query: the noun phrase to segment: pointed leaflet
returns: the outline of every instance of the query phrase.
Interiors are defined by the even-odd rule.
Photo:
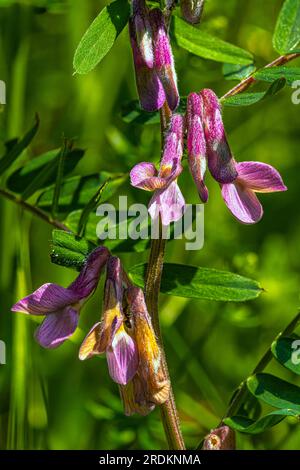
[[[16,140],[11,141],[11,145],[8,145],[6,154],[1,158],[0,163],[0,177],[16,159],[28,146],[36,134],[39,126],[39,118],[36,114],[35,122],[34,126],[27,132],[21,140],[14,139]]]
[[[129,18],[130,10],[128,0],[116,0],[105,7],[100,13],[90,26],[82,38],[76,50],[73,61],[73,66],[76,74],[85,74],[89,72],[102,60],[112,47],[116,39],[126,25]]]

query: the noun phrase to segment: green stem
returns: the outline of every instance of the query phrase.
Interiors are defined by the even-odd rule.
[[[245,91],[246,90],[253,84],[257,81],[254,75],[255,73],[254,71],[254,73],[245,79],[243,80],[230,90],[221,98],[221,100],[225,100],[225,99],[236,95]],[[300,53],[292,53],[294,54],[290,54],[283,56],[281,56],[276,59],[262,68],[269,68],[283,65],[295,59],[300,57]]]
[[[240,384],[238,390],[229,407],[224,418],[227,417],[232,416],[237,413],[243,401],[243,400],[247,393],[247,379]],[[266,368],[273,358],[273,355],[271,349],[271,345],[254,369],[251,375],[253,375],[263,371]],[[274,341],[276,341],[282,336],[288,336],[293,332],[300,322],[300,311],[296,316],[282,332],[277,335]]]
[[[152,320],[157,339],[161,350],[162,358],[162,365],[165,376],[171,383],[163,342],[160,326],[158,307],[159,296],[163,266],[166,241],[162,236],[161,224],[160,229],[159,238],[151,240],[151,246],[145,285],[145,293],[146,301]],[[173,450],[181,450],[185,449],[183,437],[181,432],[179,418],[176,406],[173,390],[171,384],[169,397],[167,401],[160,406],[161,413],[161,417],[165,432],[169,448]],[[164,133],[170,114],[169,108],[166,105],[161,113],[161,121],[162,143]]]
[[[51,225],[58,229],[66,231],[70,231],[63,223],[53,218],[45,212],[37,207],[33,206],[25,201],[19,198],[12,193],[4,189],[0,189],[0,195],[9,200],[13,202],[22,208]]]

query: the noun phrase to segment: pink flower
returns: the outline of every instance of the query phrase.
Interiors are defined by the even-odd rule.
[[[85,339],[80,348],[79,359],[84,360],[93,356],[105,353],[111,378],[117,383],[121,385],[126,385],[133,378],[136,373],[138,365],[138,354],[136,344],[126,324],[126,318],[123,312],[122,301],[123,303],[123,291],[122,268],[119,258],[111,257],[108,262],[107,269],[107,274],[105,288],[103,320],[95,324]]]
[[[205,174],[207,166],[207,149],[203,123],[203,100],[200,94],[192,93],[188,96],[187,103],[187,111],[186,115],[187,127],[187,139],[188,161],[190,170],[198,190],[201,200],[205,203],[208,199],[208,190],[204,182]]]
[[[287,190],[278,171],[271,166],[267,164],[259,162],[242,162],[234,164],[238,175],[236,179],[231,183],[221,185],[222,191],[222,196],[228,208],[237,219],[243,223],[248,224],[252,224],[258,222],[263,217],[263,208],[255,193],[267,193],[283,191]]]
[[[179,102],[179,96],[177,88],[177,81],[171,47],[162,12],[158,9],[154,9],[149,12],[144,0],[133,0],[132,5],[132,15],[129,22],[129,29],[135,69],[136,81],[141,104],[144,109],[149,112],[158,110],[167,102],[171,110],[175,109]]]
[[[172,116],[170,124],[166,134],[163,155],[161,162],[159,171],[157,171],[154,164],[145,162],[138,164],[130,172],[131,184],[135,187],[149,191],[155,191],[153,196],[150,201],[148,210],[152,219],[156,219],[160,214],[163,225],[167,225],[180,219],[184,213],[185,207],[185,202],[176,180],[182,171],[181,161],[183,150],[183,132],[184,122],[182,116],[176,114]]]
[[[43,285],[31,294],[18,302],[12,307],[12,311],[17,312],[21,312],[33,315],[45,315],[45,319],[41,324],[36,331],[35,336],[40,345],[46,348],[55,348],[59,346],[75,332],[78,324],[80,310],[83,304],[96,288],[101,274],[106,264],[110,252],[104,247],[98,247],[88,257],[86,262],[82,270],[76,280],[67,288],[62,287],[58,285],[49,283]]]

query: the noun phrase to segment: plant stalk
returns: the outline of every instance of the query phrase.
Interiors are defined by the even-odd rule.
[[[242,403],[244,397],[247,393],[247,378],[241,384],[226,413],[225,417],[223,418],[232,416],[237,413]],[[273,355],[271,349],[271,345],[254,369],[251,375],[257,374],[263,371],[271,361],[273,359]],[[281,337],[290,335],[300,323],[300,311],[296,316],[282,332],[277,335],[274,341],[277,341]]]
[[[254,75],[255,73],[254,71],[254,73],[250,75],[250,76],[243,80],[230,90],[220,99],[222,100],[234,96],[245,91],[246,90],[253,84],[257,81]],[[262,68],[269,68],[283,65],[295,59],[300,57],[300,53],[293,53],[287,55],[281,56],[265,66]]]
[[[184,450],[185,446],[180,427],[180,423],[169,373],[160,326],[158,306],[160,288],[166,242],[162,235],[162,228],[160,222],[159,238],[151,240],[150,254],[146,276],[145,289],[145,296],[148,309],[151,317],[158,342],[161,350],[162,360],[162,366],[166,379],[170,380],[170,394],[168,400],[160,406],[162,423],[164,427],[169,449],[174,450]],[[161,123],[162,145],[163,147],[164,134],[171,112],[166,104],[161,112]]]
[[[39,218],[58,229],[70,232],[70,230],[61,222],[53,218],[45,212],[21,199],[5,189],[0,189],[0,195],[9,200],[13,202],[19,206],[23,209],[29,212]]]

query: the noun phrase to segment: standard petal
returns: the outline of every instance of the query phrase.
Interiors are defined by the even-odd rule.
[[[173,222],[180,220],[184,213],[185,209],[185,202],[184,198],[176,181],[174,181],[165,189],[156,191],[150,201],[148,208],[149,213],[152,219],[156,219],[160,213],[162,224],[166,226]]]
[[[237,219],[243,223],[248,224],[253,224],[257,222],[262,219],[263,213],[263,209],[257,197],[254,192],[241,184],[238,181],[234,183],[222,185],[222,196],[227,206],[232,213]]]
[[[78,311],[71,307],[66,307],[62,310],[51,314],[46,317],[42,323],[38,328],[35,333],[35,337],[39,344],[43,347],[52,349],[58,347],[74,333],[77,327],[78,323],[79,316]]]
[[[96,288],[98,284],[101,274],[104,269],[110,255],[109,250],[105,247],[101,246],[93,250],[89,255],[86,261],[84,266],[79,275],[75,280],[68,288],[69,291],[73,292],[81,299],[88,297]]]
[[[114,337],[110,347],[106,351],[106,353],[109,370],[110,375],[115,382],[121,385],[126,385],[133,377],[136,373],[138,366],[138,354],[135,342],[133,340],[124,329],[122,324]]]
[[[164,178],[157,177],[158,173],[153,163],[143,162],[134,166],[130,173],[131,185],[147,191],[152,191],[166,186],[166,182]]]
[[[235,165],[238,172],[238,179],[242,180],[243,184],[250,188],[255,192],[268,193],[281,191],[285,191],[288,189],[284,184],[280,174],[275,168],[270,165],[264,163],[258,162],[242,162]]]
[[[101,350],[100,344],[101,340],[102,330],[102,326],[101,322],[97,322],[93,327],[84,340],[80,348],[79,353],[79,359],[84,360],[88,359],[95,355],[98,355],[104,352],[106,350]]]
[[[36,315],[46,315],[61,309],[68,305],[78,302],[79,298],[77,293],[62,287],[56,284],[48,283],[43,285],[34,292],[21,300],[14,305],[11,310],[17,312],[21,312]]]

